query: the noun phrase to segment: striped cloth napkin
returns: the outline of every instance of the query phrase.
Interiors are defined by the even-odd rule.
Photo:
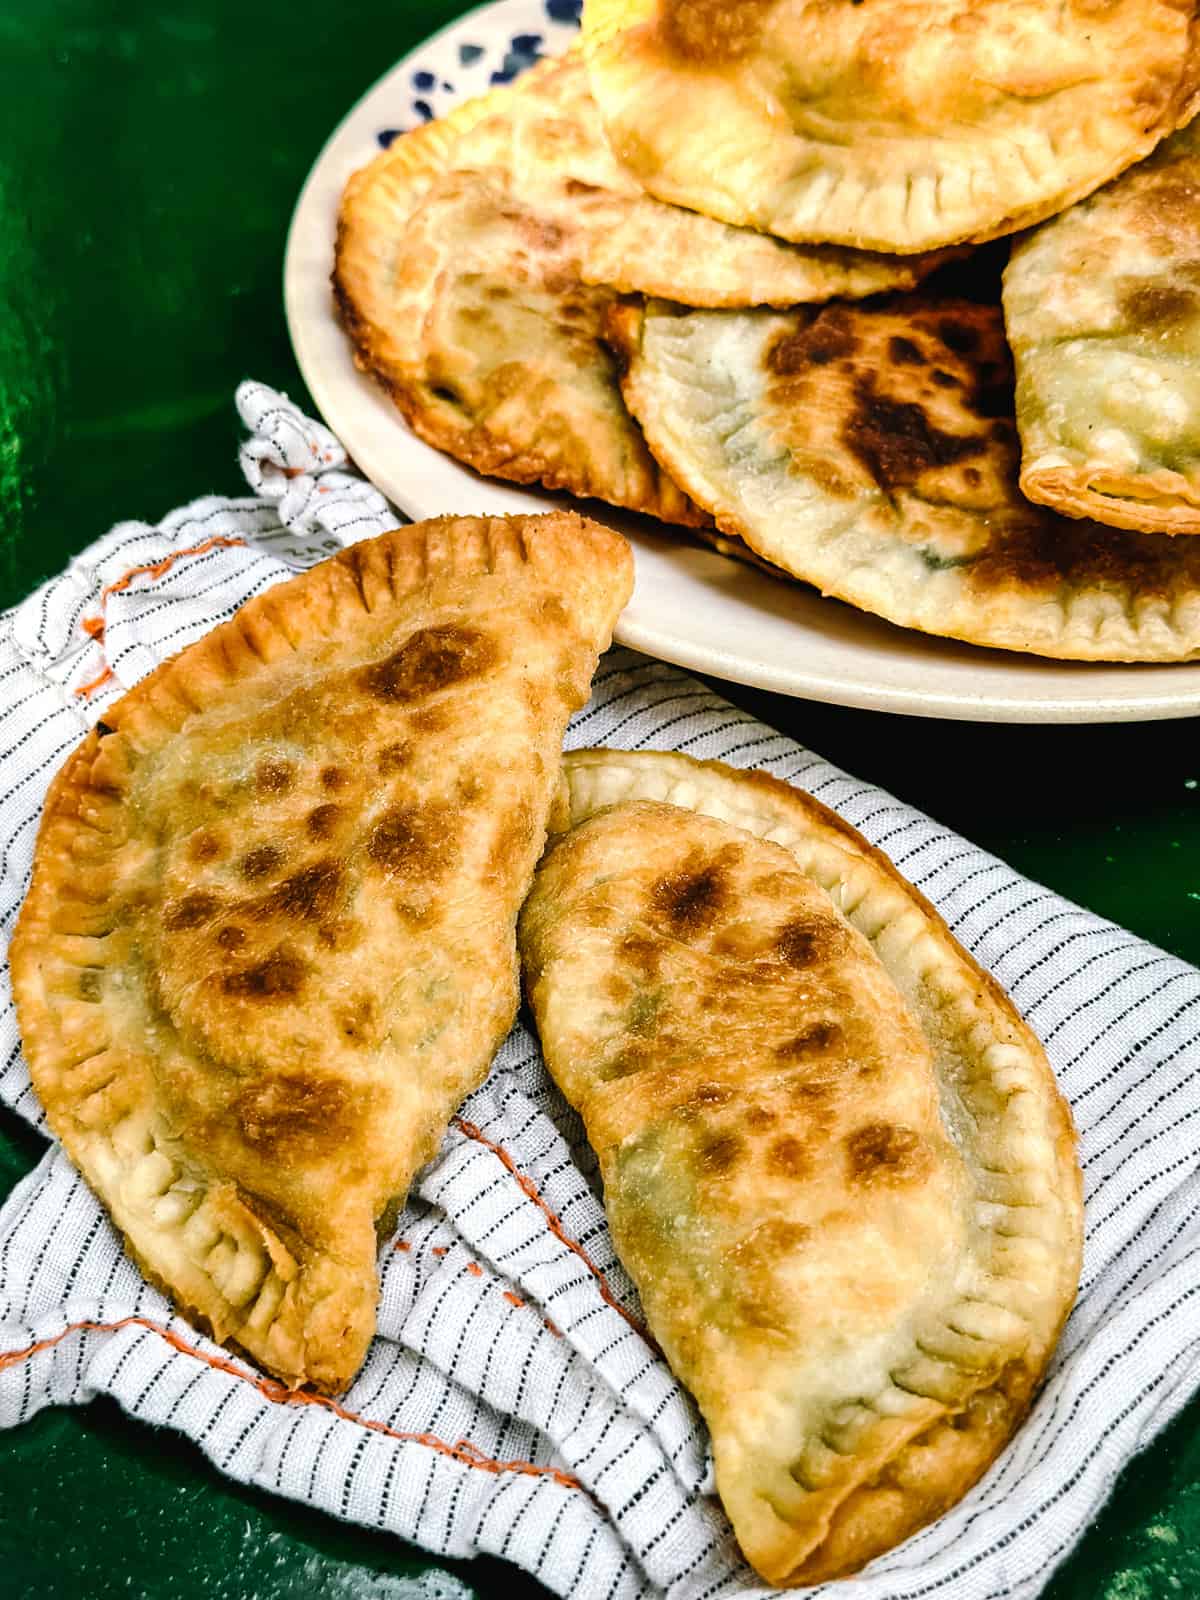
[[[581,1124],[548,1080],[532,1036],[519,1025],[499,1053],[487,1082],[465,1102],[383,1252],[379,1332],[356,1384],[338,1401],[291,1395],[196,1332],[138,1275],[99,1205],[55,1144],[0,1210],[0,1422],[14,1426],[43,1407],[110,1394],[131,1414],[189,1435],[222,1473],[452,1556],[490,1551],[520,1565],[561,1596],[736,1596],[767,1593],[741,1560],[714,1493],[706,1435],[697,1413],[645,1336],[636,1296],[613,1253]],[[1181,1408],[1200,1380],[1200,1198],[1195,1141],[1200,1119],[1200,973],[1048,892],[876,788],[849,777],[668,666],[616,649],[601,662],[590,704],[574,719],[567,742],[681,750],[767,771],[806,787],[879,844],[940,909],[960,939],[1006,986],[1045,1043],[1078,1120],[1087,1185],[1087,1240],[1081,1294],[1036,1409],[1004,1456],[957,1508],[836,1592],[845,1600],[991,1600],[1036,1594],[1105,1498],[1122,1466]],[[122,524],[86,550],[65,571],[0,619],[1,917],[7,938],[29,874],[39,811],[50,777],[109,700],[259,591],[343,544],[396,525],[385,501],[352,471],[337,440],[277,393],[247,383],[237,401],[251,437],[241,452],[251,497],[199,500],[156,525]],[[6,969],[3,974],[0,1094],[24,1118],[43,1124],[20,1051]]]

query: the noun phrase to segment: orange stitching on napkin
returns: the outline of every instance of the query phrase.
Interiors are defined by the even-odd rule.
[[[180,559],[206,553],[215,548],[245,547],[246,540],[239,536],[214,535],[196,545],[171,552],[158,562],[138,565],[130,569],[103,589],[100,596],[101,615],[82,619],[81,629],[92,638],[102,639],[105,627],[103,612],[110,594],[122,592],[139,576],[148,576],[154,581],[161,579]]]
[[[402,1240],[397,1240],[393,1246],[393,1250],[397,1252],[409,1252],[411,1249],[411,1245],[408,1241]]]
[[[515,1179],[524,1193],[542,1212],[552,1233],[575,1254],[579,1257],[596,1281],[602,1298],[625,1319],[630,1326],[657,1351],[657,1345],[647,1330],[619,1301],[612,1292],[602,1271],[593,1263],[580,1243],[568,1234],[560,1220],[541,1196],[532,1180],[520,1171],[507,1151],[486,1137],[477,1126],[460,1117],[455,1117],[452,1122],[464,1134],[492,1151]],[[560,1331],[547,1321],[547,1325],[554,1334]]]
[[[194,546],[174,551],[157,562],[135,566],[101,590],[100,601],[101,615],[83,618],[80,624],[81,630],[98,643],[103,644],[105,631],[105,606],[110,595],[125,590],[138,576],[149,576],[152,581],[158,581],[182,558],[203,554],[215,548],[244,547],[247,541],[239,536],[214,535]],[[77,689],[75,693],[86,698],[114,677],[111,668],[106,667],[104,672],[95,679]]]
[[[124,591],[137,576],[147,575],[155,582],[162,578],[180,559],[205,553],[216,548],[244,547],[247,541],[239,536],[214,535],[194,546],[173,551],[157,562],[139,565],[132,568],[102,590],[100,600],[102,611],[110,594]]]
[[[483,1271],[477,1263],[473,1262],[467,1264],[466,1271],[476,1277],[483,1277]]]
[[[564,1487],[588,1492],[578,1479],[563,1471],[522,1460],[503,1461],[487,1456],[468,1439],[460,1439],[454,1446],[428,1432],[404,1432],[353,1412],[327,1397],[287,1388],[275,1380],[247,1373],[230,1360],[203,1352],[165,1326],[140,1316],[130,1316],[109,1324],[81,1321],[24,1349],[0,1354],[0,1372],[56,1345],[74,1331],[114,1332],[129,1326],[139,1326],[157,1334],[179,1352],[198,1359],[254,1387],[271,1403],[313,1405],[332,1412],[339,1417],[402,1442],[415,1442],[466,1465],[495,1474],[513,1472],[528,1476],[548,1476]]]
[[[503,1298],[516,1308],[523,1309],[528,1307],[528,1303],[510,1291],[503,1291]],[[542,1324],[552,1335],[558,1338],[563,1337],[560,1329],[548,1318],[542,1318]]]
[[[111,667],[106,665],[101,673],[91,680],[75,690],[75,695],[87,698],[110,681],[114,679],[115,675]]]

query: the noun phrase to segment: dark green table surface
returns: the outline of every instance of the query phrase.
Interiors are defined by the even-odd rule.
[[[291,354],[281,311],[281,255],[290,209],[309,165],[338,117],[391,62],[463,8],[450,1],[359,0],[348,9],[302,0],[165,0],[159,5],[82,0],[0,0],[0,604],[10,604],[118,518],[152,518],[202,491],[240,492],[231,392],[241,376],[254,375],[308,402]],[[184,1440],[131,1423],[107,1401],[84,1410],[50,1412],[0,1439],[0,1596],[233,1600],[406,1595],[431,1562],[406,1545],[226,1483]],[[1108,728],[996,728],[885,717],[731,690],[732,697],[862,776],[880,782],[1006,857],[1014,866],[1187,958],[1200,961],[1200,764],[1195,721]],[[1122,1477],[1108,1509],[1046,1591],[1055,1600],[1169,1600],[1200,1595],[1200,1401]],[[40,1157],[41,1142],[6,1111],[0,1117],[0,1194]],[[443,1593],[532,1594],[512,1568],[480,1561],[458,1567]]]

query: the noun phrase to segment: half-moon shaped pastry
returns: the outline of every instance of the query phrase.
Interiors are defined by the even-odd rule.
[[[684,311],[661,302],[616,308],[608,325],[624,361],[623,393],[658,461],[726,533],[741,538],[764,559],[828,593],[901,625],[973,643],[1067,659],[1107,661],[1176,661],[1200,656],[1200,548],[1164,535],[1134,534],[1059,517],[1020,494],[1011,368],[999,307],[910,296],[777,314],[764,311]]]
[[[377,1229],[388,1229],[416,1171],[434,1155],[455,1106],[483,1077],[513,1018],[517,997],[515,919],[543,843],[567,716],[586,699],[595,662],[631,589],[632,559],[623,539],[571,513],[532,518],[435,520],[386,533],[264,593],[108,708],[52,784],[10,959],[24,1049],[52,1127],[112,1215],[135,1259],[187,1314],[289,1384],[337,1392],[354,1377],[375,1327]]]
[[[768,777],[674,755],[598,750],[567,757],[569,815],[537,873],[518,933],[525,976],[549,1070],[582,1117],[599,1159],[613,1244],[639,1289],[647,1323],[679,1379],[693,1391],[711,1432],[718,1490],[746,1557],[771,1582],[805,1584],[850,1573],[950,1507],[993,1461],[1026,1412],[1074,1298],[1080,1269],[1082,1201],[1071,1120],[1040,1045],[996,983],[958,946],[932,907],[857,833],[806,795]]]
[[[1120,178],[1017,243],[1004,278],[1005,322],[1017,369],[1017,416],[1023,451],[1019,485],[1028,497],[1073,517],[1091,517],[1118,527],[1168,533],[1200,533],[1200,124],[1193,123]]]
[[[486,170],[517,204],[525,205],[572,237],[584,283],[666,297],[693,306],[788,305],[912,288],[945,261],[948,253],[892,257],[829,246],[798,246],[751,229],[735,227],[652,198],[621,166],[607,145],[580,51],[573,51],[559,63],[524,76],[502,100],[497,90],[493,114],[478,118],[454,145],[448,161],[455,170]]]
[[[658,198],[794,240],[903,252],[992,238],[1055,214],[1143,157],[1196,111],[1200,55],[1195,7],[1177,0],[1072,0],[1054,7],[1033,0],[619,0],[584,0],[584,35],[591,85],[613,149],[632,175]]]
[[[516,203],[484,175],[444,171],[453,140],[425,140],[404,152],[409,135],[352,179],[345,192],[338,227],[334,288],[342,320],[354,346],[356,362],[391,394],[415,434],[482,473],[523,483],[537,482],[686,525],[707,521],[655,462],[622,401],[614,358],[602,339],[603,321],[616,292],[583,284],[576,240],[557,224]]]

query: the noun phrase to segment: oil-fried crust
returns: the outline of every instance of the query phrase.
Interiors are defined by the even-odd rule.
[[[1200,216],[1200,125],[1194,122],[1119,179],[1017,243],[1004,280],[1005,321],[1017,371],[1017,419],[1022,439],[1021,489],[1029,498],[1071,516],[1132,530],[1173,534],[1200,534]]]
[[[655,462],[622,400],[611,356],[600,333],[615,290],[583,284],[575,242],[560,226],[513,201],[488,176],[450,171],[455,139],[435,136],[436,123],[400,140],[349,182],[339,215],[333,281],[335,300],[359,366],[387,390],[416,434],[481,473],[594,498],[686,526],[704,525],[707,520]],[[453,114],[462,126],[472,125],[479,105],[472,101]],[[502,92],[483,98],[493,110]]]
[[[513,201],[537,213],[571,238],[583,282],[620,291],[666,297],[683,304],[708,307],[783,306],[910,289],[961,251],[899,257],[820,245],[798,246],[752,229],[732,226],[649,196],[621,166],[608,145],[588,83],[581,50],[575,49],[550,70],[525,75],[489,115],[479,117],[455,144],[448,163],[458,171],[484,171]]]
[[[1196,113],[1200,83],[1200,22],[1190,0],[1074,0],[1049,10],[1040,0],[903,0],[833,6],[818,0],[586,0],[582,25],[591,85],[613,148],[635,179],[658,198],[788,239],[902,253],[997,237],[1053,216],[1137,162]]]
[[[110,706],[54,780],[44,810],[32,881],[10,949],[23,1049],[52,1127],[110,1211],[132,1254],[187,1313],[290,1385],[338,1391],[355,1375],[375,1326],[377,1231],[439,1143],[454,1106],[482,1077],[515,1012],[515,917],[542,845],[568,714],[585,700],[596,659],[632,586],[632,555],[620,537],[569,512],[544,517],[439,519],[386,533],[267,591]]]
[[[1071,1120],[1041,1046],[997,983],[958,945],[937,913],[876,848],[809,796],[767,776],[672,754],[594,750],[568,755],[553,840],[520,919],[521,956],[548,1066],[584,1120],[600,1159],[614,1240],[641,1293],[649,1327],[697,1398],[712,1433],[718,1488],[746,1557],[773,1583],[816,1583],[852,1572],[951,1506],[990,1464],[1025,1414],[1075,1296],[1080,1264],[1083,1202]]]
[[[611,311],[606,328],[623,365],[622,391],[657,458],[724,532],[741,538],[764,559],[828,593],[902,626],[982,645],[1071,660],[1171,662],[1200,656],[1200,544],[1067,519],[1029,502],[1020,491],[1011,366],[999,307],[913,296],[775,314],[763,311],[683,311],[661,302]]]

